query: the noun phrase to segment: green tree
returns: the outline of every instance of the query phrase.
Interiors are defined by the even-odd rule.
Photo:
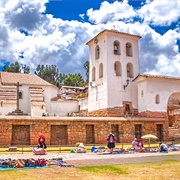
[[[45,65],[47,66],[42,65],[38,65],[35,72],[34,73],[46,81],[54,85],[57,85],[57,80],[59,76],[58,69],[56,66],[57,65]]]
[[[80,73],[76,74],[70,74],[65,77],[64,81],[64,85],[71,86],[83,86],[85,84],[84,80],[81,75]]]
[[[2,69],[2,71],[7,72],[11,72],[20,73],[21,71],[19,63],[16,61],[15,63],[11,63],[8,67],[8,65],[5,65]]]
[[[23,73],[28,74],[30,73],[30,67],[26,65],[23,65],[22,67]]]
[[[56,83],[57,87],[59,87],[64,84],[64,79],[65,79],[67,75],[66,75],[62,73],[60,73],[57,78]]]
[[[5,72],[11,72],[20,73],[22,70],[24,74],[25,73],[29,74],[30,72],[30,67],[26,65],[22,65],[22,69],[21,66],[17,61],[14,63],[9,64],[11,65],[7,65],[3,66],[2,71]]]
[[[87,77],[86,82],[87,84],[89,81],[89,61],[86,61],[84,64],[84,68],[86,71],[86,79]]]

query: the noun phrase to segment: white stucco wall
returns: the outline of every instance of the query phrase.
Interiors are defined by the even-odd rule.
[[[49,104],[51,108],[49,112],[47,111],[50,117],[51,116],[68,116],[68,113],[78,112],[79,110],[78,101],[51,101]]]
[[[55,97],[57,97],[58,89],[58,88],[50,86],[46,87],[43,87],[44,92],[43,92],[45,99],[44,100],[46,104],[46,110],[48,114],[53,113],[53,111],[51,105],[51,99]]]
[[[22,99],[19,100],[19,107],[22,112],[23,110],[23,114],[24,113],[30,114],[31,112],[30,98],[29,87],[30,86],[24,85],[23,85],[19,87],[19,92],[22,92]]]
[[[179,82],[172,79],[168,79],[162,78],[164,79],[159,78],[156,78],[152,79],[145,79],[136,83],[138,83],[138,106],[139,112],[147,111],[162,112],[167,112],[167,108],[168,102],[169,97],[174,93],[178,93],[179,94],[178,92],[180,88],[180,79]],[[156,104],[156,97],[157,93],[159,96],[159,100],[160,100],[159,104]],[[142,96],[142,92],[143,90],[143,94]]]
[[[139,73],[139,65],[138,38],[129,36],[121,35],[120,36],[116,35],[109,35],[107,38],[107,46],[109,47],[107,50],[107,58],[106,56],[107,62],[107,70],[108,74],[107,78],[108,84],[108,107],[121,106],[122,106],[123,101],[131,101],[134,107],[137,107],[137,99],[134,97],[138,94],[133,93],[138,91],[135,89],[137,88],[132,82],[132,81]],[[115,74],[114,67],[114,63],[117,61],[121,63],[122,72],[122,76],[116,76]],[[120,55],[114,55],[113,47],[114,41],[118,41],[120,42],[121,52],[120,50]],[[129,43],[128,42],[132,44],[132,49],[133,53],[132,57],[126,56],[126,43]],[[133,78],[127,77],[127,64],[130,63],[133,65]],[[127,85],[126,80],[129,79],[129,84],[124,90],[124,85]]]
[[[15,110],[16,108],[16,102],[8,103],[3,102],[1,107],[1,104],[0,107],[0,115],[4,116],[5,115],[6,115],[11,112]]]
[[[97,37],[98,39],[98,44],[100,48],[100,55],[99,59],[95,59],[95,49],[96,45],[93,41],[89,43],[90,60],[89,77],[89,81],[92,82],[92,68],[95,67],[96,69],[96,79],[94,83],[94,87],[89,86],[89,90],[88,111],[92,111],[100,109],[113,107],[118,106],[122,106],[123,101],[131,101],[134,108],[137,108],[138,104],[137,93],[137,86],[132,81],[139,73],[139,60],[138,43],[139,37],[125,35],[111,32],[113,33],[108,32],[101,35]],[[124,85],[126,84],[127,76],[127,64],[130,63],[133,65],[133,76],[130,80],[129,86],[124,90]],[[121,63],[122,72],[122,76],[115,76],[114,65],[116,61]],[[126,56],[126,45],[129,41],[132,44],[133,56],[131,57]],[[116,56],[114,53],[114,42],[119,40],[120,44],[121,54]],[[99,65],[103,62],[103,78],[99,79]],[[98,93],[98,98],[96,97]]]
[[[80,106],[80,110],[87,110],[88,108],[88,98],[82,98],[84,99],[79,99],[79,101],[78,105]]]
[[[35,106],[31,106],[31,116],[35,117],[35,116],[39,117],[37,116],[42,116],[44,112],[45,113],[46,112],[46,108],[45,106],[42,110],[42,106],[37,106],[39,105]]]

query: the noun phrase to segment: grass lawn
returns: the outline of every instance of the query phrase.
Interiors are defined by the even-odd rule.
[[[0,179],[5,180],[45,180],[43,179],[52,180],[122,180],[126,180],[131,179],[129,180],[138,179],[145,180],[149,179],[158,180],[166,180],[175,179],[173,180],[179,179],[180,175],[179,166],[180,168],[180,161],[170,160],[166,161],[150,163],[126,164],[117,165],[101,166],[96,166],[86,167],[88,166],[80,167],[67,167],[61,168],[63,167],[55,168],[51,167],[35,169],[21,169],[4,171],[0,171]]]

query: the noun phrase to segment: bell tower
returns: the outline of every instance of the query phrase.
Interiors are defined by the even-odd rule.
[[[89,116],[114,116],[118,117],[125,116],[128,114],[135,114],[137,111],[137,102],[138,104],[137,93],[138,93],[136,84],[132,81],[140,72],[139,65],[138,41],[141,37],[139,36],[120,32],[116,30],[104,30],[86,43],[89,47],[89,87],[88,106],[88,110]]]

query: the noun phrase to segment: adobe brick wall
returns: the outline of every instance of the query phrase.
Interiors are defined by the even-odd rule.
[[[112,125],[118,125],[119,138],[121,143],[125,143],[130,142],[134,139],[135,133],[135,125],[138,124],[142,125],[142,135],[150,133],[157,135],[157,124],[163,124],[163,132],[164,140],[168,140],[168,124],[167,119],[163,118],[135,118],[131,117],[127,118],[119,117],[37,117],[39,118],[32,117],[28,117],[6,116],[0,118],[0,134],[1,132],[0,141],[0,146],[9,146],[13,144],[20,145],[37,145],[38,133],[42,133],[45,134],[46,140],[47,145],[54,144],[64,145],[65,143],[70,145],[74,145],[78,142],[82,142],[87,144],[86,133],[88,133],[86,126],[89,125],[93,125],[94,129],[94,144],[106,144],[106,140],[108,133],[112,131]],[[13,133],[17,133],[13,141],[12,137]],[[66,130],[67,138],[63,135]],[[63,127],[62,129],[56,130],[59,127]],[[17,130],[17,127],[24,127]],[[26,138],[23,137],[26,133]],[[58,126],[57,128],[53,126]],[[14,130],[13,127],[16,127]],[[29,137],[28,133],[29,131]]]
[[[155,112],[149,111],[146,111],[138,113],[138,117],[143,117],[156,118],[156,117],[159,118],[167,118],[167,112]]]
[[[132,107],[132,102],[128,101],[124,101],[123,104],[123,106],[118,106],[110,108],[100,109],[95,111],[89,112],[88,111],[88,116],[93,117],[118,117],[133,116],[137,116],[138,112],[138,110],[137,109]],[[129,106],[129,110],[127,113],[127,111],[125,107],[126,107],[127,104]]]

